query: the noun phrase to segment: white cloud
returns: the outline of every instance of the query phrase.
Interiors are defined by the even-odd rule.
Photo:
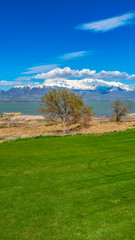
[[[67,53],[59,57],[60,59],[64,60],[68,60],[80,57],[82,57],[88,54],[89,56],[90,52],[88,51],[79,51],[77,52],[73,52]]]
[[[70,67],[66,67],[64,68],[65,69],[57,68],[46,73],[37,74],[37,75],[32,78],[39,79],[55,78],[78,78],[90,76],[92,77],[95,73],[95,71],[90,71],[90,69],[84,69],[80,71],[78,70],[71,70]]]
[[[18,81],[11,81],[1,80],[0,82],[0,86],[9,86],[13,87],[17,85],[21,86],[28,85],[28,83],[27,81],[22,81],[24,82]],[[29,84],[31,86],[37,85],[38,84],[42,84],[38,82],[32,82],[32,80]]]
[[[96,78],[106,79],[105,80],[107,79],[108,81],[110,79],[111,80],[115,80],[126,79],[130,76],[125,72],[113,71],[103,71],[105,70],[101,71],[100,72],[96,74]]]
[[[13,86],[17,84],[19,84],[19,82],[17,81],[9,81],[3,80],[1,81],[0,82],[0,86]]]
[[[25,81],[26,80],[27,81],[32,79],[32,77],[28,76],[22,76],[18,77],[14,80],[19,81]]]
[[[88,30],[96,32],[105,32],[113,29],[119,27],[130,24],[134,23],[133,22],[134,17],[135,19],[135,13],[128,13],[115,17],[102,20],[88,23],[82,24],[78,26],[77,25],[77,29],[84,30]]]
[[[17,78],[13,81],[9,81],[3,80],[0,81],[0,86],[8,86],[10,87],[18,85],[27,85],[29,80],[29,85],[33,86],[37,84],[42,84],[38,82],[35,82],[35,79],[51,80],[52,82],[57,80],[61,81],[64,79],[70,80],[74,79],[77,83],[77,80],[86,79],[95,79],[112,81],[131,80],[135,80],[135,74],[129,75],[129,74],[125,72],[115,71],[107,71],[103,70],[99,72],[96,72],[96,70],[85,69],[79,70],[75,70],[70,68],[70,67],[69,67],[62,68],[56,68],[52,70],[45,73],[44,72],[36,75],[34,76],[21,76]]]
[[[55,64],[51,64],[49,65],[42,65],[34,67],[29,68],[25,69],[28,71],[21,73],[24,74],[33,74],[37,73],[46,72],[51,70],[57,67],[59,65]]]
[[[131,74],[133,75],[129,75],[127,79],[130,80],[135,80],[135,74]]]
[[[98,73],[97,74],[95,70],[86,69],[78,70],[73,70],[69,67],[66,67],[62,69],[61,68],[57,68],[50,71],[46,73],[37,74],[31,78],[38,79],[48,79],[65,78],[71,79],[80,78],[92,78],[96,79],[113,80],[117,81],[120,80],[135,80],[135,75],[129,75],[129,74],[125,72],[113,71],[101,71]]]

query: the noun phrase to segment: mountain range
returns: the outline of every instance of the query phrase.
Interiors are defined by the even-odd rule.
[[[115,99],[118,98],[125,100],[135,100],[135,88],[133,88],[127,85],[123,84],[119,82],[109,82],[101,80],[95,79],[90,79],[86,78],[81,80],[70,80],[59,78],[61,79],[47,79],[44,83],[40,84],[37,84],[33,86],[28,85],[24,86],[16,86],[6,91],[0,90],[0,101],[38,101],[40,100],[42,95],[43,95],[49,91],[54,88],[66,88],[79,94],[82,94],[84,99],[89,100],[110,100],[110,101]]]

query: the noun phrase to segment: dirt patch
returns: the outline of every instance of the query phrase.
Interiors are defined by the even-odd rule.
[[[1,118],[0,121],[0,142],[3,142],[4,140],[8,140],[20,138],[26,138],[38,136],[43,135],[41,136],[52,135],[62,135],[63,133],[62,124],[58,122],[55,124],[41,116],[32,116],[28,115],[26,116],[22,116],[6,118]],[[88,134],[95,134],[107,132],[119,131],[123,131],[127,129],[130,129],[135,128],[135,116],[134,118],[129,116],[124,119],[123,122],[117,124],[117,123],[109,121],[109,118],[104,117],[100,118],[93,118],[93,120],[89,122],[87,126],[84,127],[79,124],[74,124],[69,127],[68,126],[67,133],[70,134],[75,134],[79,133]]]

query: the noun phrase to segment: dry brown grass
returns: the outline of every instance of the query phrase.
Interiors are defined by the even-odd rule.
[[[53,122],[45,119],[41,116],[17,116],[19,117],[6,118],[2,118],[0,121],[0,143],[4,140],[33,137],[43,135],[41,136],[50,135],[62,135],[63,131],[61,123],[57,122],[56,124],[53,124]],[[75,134],[79,133],[86,134],[95,134],[107,132],[119,131],[123,131],[127,129],[135,128],[135,119],[129,117],[122,122],[120,123],[111,122],[108,118],[93,118],[93,120],[88,123],[87,122],[87,126],[78,124],[73,124],[69,126],[67,130],[67,134]]]

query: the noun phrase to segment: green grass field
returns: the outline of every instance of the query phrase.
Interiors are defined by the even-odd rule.
[[[102,240],[131,240],[135,239],[135,130],[129,130],[124,132],[105,134],[100,136],[88,135],[82,135],[59,137],[44,137],[0,143],[0,239],[5,240]]]

